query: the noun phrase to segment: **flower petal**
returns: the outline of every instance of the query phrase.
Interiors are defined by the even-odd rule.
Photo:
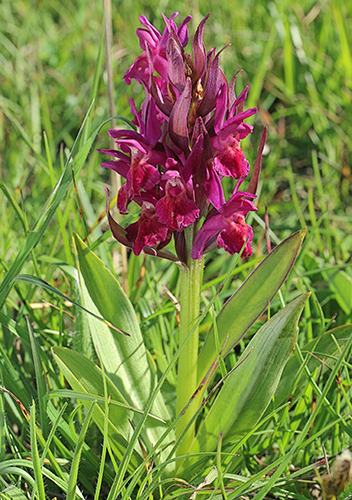
[[[205,45],[203,41],[203,34],[206,22],[210,15],[209,13],[200,23],[196,31],[193,41],[193,58],[195,69],[195,80],[198,81],[202,76],[205,72],[206,68],[207,55]]]
[[[192,17],[191,15],[188,15],[181,23],[179,27],[177,29],[177,33],[182,46],[185,47],[187,46],[189,38],[189,34],[187,24],[191,21]]]
[[[135,255],[139,255],[143,250],[145,246],[151,247],[157,245],[158,243],[166,240],[168,231],[167,227],[161,224],[158,217],[155,213],[154,207],[148,204],[143,204],[142,213],[138,221],[132,224],[126,228],[126,233],[129,240],[133,241],[133,251]]]
[[[257,113],[257,108],[251,108],[247,110],[234,116],[226,121],[223,128],[219,133],[220,140],[225,140],[228,136],[236,134],[241,123],[245,119]]]
[[[252,247],[251,245],[253,237],[253,231],[251,227],[245,223],[245,220],[243,216],[239,214],[235,214],[230,218],[232,220],[226,219],[229,223],[227,227],[221,231],[217,239],[217,245],[219,249],[223,248],[232,255],[240,252],[244,244],[245,246],[241,256],[243,259],[252,255]]]
[[[138,155],[136,158],[132,158],[130,170],[129,175],[129,181],[131,184],[131,195],[139,195],[142,189],[145,190],[149,190],[159,183],[160,179],[160,174],[157,168],[150,164],[149,164],[147,160],[141,159]]]
[[[199,216],[199,210],[194,201],[188,198],[186,188],[180,176],[173,175],[172,171],[169,171],[162,177],[167,176],[167,180],[165,188],[165,196],[158,201],[155,207],[156,214],[158,215],[161,223],[166,224],[169,229],[173,231],[183,231],[184,228],[192,224]]]
[[[144,83],[148,84],[150,79],[150,75],[149,64],[148,59],[144,52],[137,57],[133,63],[130,67],[126,72],[123,78],[128,86],[131,84],[131,79],[133,78],[140,84]]]
[[[197,234],[193,245],[191,255],[192,259],[199,259],[203,254],[206,246],[214,236],[215,236],[223,229],[227,226],[227,225],[221,214],[217,214],[206,220],[202,227]]]
[[[142,35],[140,38],[139,33],[141,31],[148,31],[150,39],[149,37],[148,39],[152,46],[157,46],[161,38],[161,34],[159,32],[149,21],[144,15],[139,16],[140,23],[147,28],[147,30],[142,29],[144,28],[139,28],[135,31],[137,31],[137,35],[140,40],[142,50],[145,50],[145,46],[144,43],[145,39]]]
[[[239,96],[234,102],[230,109],[229,114],[230,117],[234,116],[236,112],[236,108],[241,104],[243,104],[247,97],[249,86],[246,86]]]
[[[115,161],[111,160],[113,161],[109,161],[101,163],[101,167],[110,169],[116,172],[120,175],[126,179],[129,171],[129,165],[124,162],[120,161]]]
[[[231,136],[229,136],[223,144],[223,149],[214,157],[214,167],[220,175],[237,179],[245,177],[249,174],[249,164],[245,157],[245,156],[240,147],[240,142]]]
[[[172,140],[183,152],[188,153],[189,151],[189,139],[187,123],[188,114],[191,101],[191,97],[192,87],[191,80],[187,78],[185,87],[180,97],[176,102],[173,108],[170,116],[169,125],[169,133]]]
[[[222,213],[225,218],[231,217],[235,212],[241,212],[242,214],[246,214],[251,211],[258,211],[257,207],[254,205],[252,201],[243,198],[247,193],[238,192],[236,196],[232,198],[225,204],[223,208]]]
[[[131,198],[127,189],[127,183],[124,183],[119,190],[117,200],[117,206],[120,213],[123,214],[127,213],[127,207],[130,202],[131,202]]]

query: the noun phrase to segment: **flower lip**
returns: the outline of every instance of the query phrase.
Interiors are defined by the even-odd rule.
[[[214,157],[214,167],[220,175],[237,179],[245,177],[249,174],[249,163],[246,159],[244,154],[241,149],[239,141],[230,135],[223,143],[223,149]]]
[[[128,239],[134,243],[132,247],[135,255],[139,255],[146,246],[152,247],[161,242],[164,242],[167,237],[168,230],[167,227],[160,223],[159,219],[155,212],[154,206],[152,204],[144,202],[142,205],[142,213],[138,221],[128,226],[126,232]]]
[[[247,225],[243,216],[238,213],[231,218],[231,221],[227,227],[220,232],[217,238],[217,248],[223,248],[232,255],[236,253],[240,253],[243,247],[242,256],[243,259],[252,255],[252,249],[253,231],[251,226]]]
[[[156,213],[159,217],[160,222],[164,223],[172,231],[183,231],[185,227],[190,225],[199,217],[199,210],[195,202],[188,197],[187,192],[187,188],[179,173],[175,171],[167,171],[163,176],[162,180],[166,180],[165,189],[165,196],[158,201],[155,207]]]

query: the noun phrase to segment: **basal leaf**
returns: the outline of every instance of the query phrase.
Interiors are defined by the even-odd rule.
[[[238,342],[262,313],[281,287],[293,266],[306,233],[306,229],[302,229],[285,240],[274,249],[255,269],[230,299],[226,303],[220,312],[216,320],[218,329],[220,346],[224,345],[227,335],[230,334],[224,352],[225,356]],[[200,383],[207,371],[215,360],[217,353],[213,330],[211,328],[199,356],[198,367],[198,382]]]
[[[52,351],[56,361],[73,390],[84,395],[95,395],[104,397],[103,375],[99,367],[86,357],[70,349],[62,347],[54,347]],[[129,422],[133,414],[124,408],[115,405],[110,407],[109,412],[109,435],[115,452],[120,459],[123,454],[133,430]],[[126,400],[112,382],[107,377],[107,384],[108,392],[113,400],[126,404]],[[102,432],[104,423],[104,403],[97,404],[94,410],[93,418]],[[82,399],[83,404],[89,409],[91,402],[89,399]]]
[[[297,298],[290,304],[281,310],[264,325],[259,330],[250,342],[238,361],[237,367],[226,379],[217,397],[199,428],[188,454],[195,454],[203,452],[212,452],[216,450],[220,434],[223,435],[224,443],[241,438],[255,426],[271,401],[279,382],[283,370],[296,344],[298,333],[298,322],[302,311],[310,295],[308,294]],[[192,459],[184,461],[188,465]]]
[[[155,382],[150,369],[146,350],[135,312],[131,303],[125,294],[117,280],[104,264],[83,242],[76,234],[74,240],[78,258],[81,284],[81,295],[85,308],[97,313],[114,326],[126,332],[128,336],[121,335],[106,325],[97,321],[93,316],[89,315],[88,320],[94,345],[104,366],[105,371],[129,404],[143,410],[155,386]],[[147,440],[150,444],[156,443],[164,431],[166,426],[156,421],[149,421],[144,433]],[[160,392],[155,399],[151,413],[165,420],[170,419],[167,409]],[[168,440],[174,439],[171,434]],[[139,418],[135,414],[134,419]]]

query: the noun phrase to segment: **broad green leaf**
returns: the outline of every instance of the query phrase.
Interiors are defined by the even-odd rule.
[[[306,233],[306,229],[302,229],[285,240],[279,245],[259,264],[231,298],[227,301],[216,319],[219,336],[220,347],[224,345],[228,334],[230,334],[224,350],[224,356],[233,348],[262,313],[286,279],[293,266]],[[213,329],[211,329],[208,334],[199,356],[198,367],[198,384],[202,381],[207,371],[215,360],[217,353]]]
[[[329,288],[335,293],[335,297],[337,302],[343,311],[348,315],[352,312],[352,279],[345,271],[341,270],[327,270],[322,273],[329,285]]]
[[[87,394],[95,394],[103,398],[104,393],[103,375],[99,367],[86,357],[70,349],[62,347],[54,347],[52,350],[55,358],[65,377],[73,390],[87,396]],[[117,406],[111,406],[109,413],[109,435],[114,451],[120,459],[123,454],[133,430],[129,422],[132,417],[132,412]],[[113,400],[126,404],[126,401],[117,388],[108,378],[107,383],[108,392]],[[104,423],[104,404],[97,404],[94,411],[93,418],[102,432]],[[82,401],[86,408],[89,408],[91,401],[84,399]]]
[[[298,322],[303,309],[310,295],[306,294],[297,298],[269,320],[254,336],[239,359],[236,368],[227,378],[209,412],[201,424],[188,454],[216,451],[220,434],[223,434],[224,443],[241,438],[254,427],[267,408],[275,392],[284,368],[296,344],[298,333]]]
[[[129,334],[129,336],[120,335],[106,325],[96,321],[94,317],[89,315],[88,320],[94,345],[104,366],[105,371],[108,376],[117,387],[128,403],[135,407],[144,409],[155,386],[155,382],[150,369],[146,350],[135,312],[131,303],[123,291],[117,280],[104,264],[83,242],[76,234],[74,240],[78,258],[81,283],[81,295],[84,307],[92,311],[98,313],[111,324]],[[157,442],[165,430],[165,426],[156,421],[149,421],[144,433],[148,443],[152,444]],[[154,402],[151,413],[165,420],[169,420],[170,418],[161,394],[159,393]],[[170,435],[166,444],[173,440],[174,436]],[[134,415],[135,420],[138,415]]]

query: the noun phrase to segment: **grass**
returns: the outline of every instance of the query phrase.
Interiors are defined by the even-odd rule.
[[[263,126],[268,126],[269,138],[263,163],[258,211],[253,219],[255,256],[247,262],[241,262],[223,286],[213,305],[215,313],[266,253],[264,218],[267,205],[271,241],[274,245],[305,225],[309,231],[293,272],[266,314],[271,314],[301,293],[313,292],[301,322],[292,403],[289,407],[284,390],[279,391],[260,424],[243,443],[219,447],[213,462],[220,472],[214,473],[207,466],[188,483],[166,480],[155,471],[146,477],[144,465],[135,476],[124,473],[108,444],[106,427],[101,433],[90,420],[91,413],[72,399],[53,398],[45,404],[46,392],[65,388],[65,379],[52,358],[51,347],[70,346],[94,359],[85,313],[79,307],[32,283],[19,281],[17,275],[30,274],[51,284],[58,291],[79,303],[81,299],[72,267],[76,265],[71,232],[76,231],[112,271],[115,242],[109,237],[104,219],[92,233],[88,232],[105,208],[104,188],[111,180],[99,166],[103,158],[95,149],[109,147],[107,134],[109,113],[105,59],[99,60],[103,26],[102,4],[90,0],[37,2],[3,0],[0,5],[0,206],[1,216],[0,258],[2,279],[0,320],[1,328],[0,384],[4,389],[0,397],[0,498],[93,498],[97,495],[95,479],[100,483],[100,498],[189,498],[198,489],[198,498],[286,498],[308,498],[317,466],[324,475],[323,444],[329,457],[351,445],[351,365],[349,324],[352,319],[352,273],[351,142],[350,134],[352,94],[352,4],[337,2],[217,2],[182,2],[154,1],[116,2],[112,5],[114,94],[117,115],[130,119],[129,96],[140,102],[142,97],[138,85],[125,86],[122,76],[140,50],[134,30],[139,26],[138,15],[143,14],[161,30],[161,10],[168,15],[179,9],[181,19],[191,12],[194,17],[192,32],[205,13],[212,12],[205,35],[206,46],[233,44],[222,53],[222,67],[229,78],[241,67],[236,89],[250,84],[248,107],[258,105],[254,134],[243,143],[248,158],[253,165]],[[175,306],[165,291],[164,284],[177,298],[179,285],[177,267],[163,261],[130,255],[128,271],[129,297],[135,306],[156,378],[169,369],[161,391],[174,414],[176,370],[170,363],[177,349],[178,324]],[[236,259],[218,251],[208,254],[202,294],[202,308],[208,305]],[[232,368],[247,342],[247,336],[225,360],[227,370]],[[334,346],[324,343],[324,332],[337,327]],[[209,312],[199,327],[204,338],[212,320]],[[264,321],[264,316],[249,330],[252,335]],[[53,191],[63,173],[60,190]],[[330,368],[318,361],[324,356]],[[71,166],[75,173],[75,191]]]

